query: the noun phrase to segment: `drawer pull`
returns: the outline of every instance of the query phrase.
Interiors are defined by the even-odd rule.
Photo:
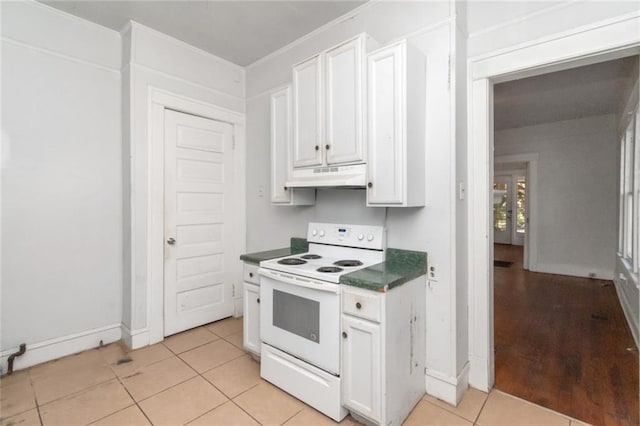
[[[260,304],[260,298],[257,298],[257,303]]]
[[[345,338],[347,338],[347,333],[343,331],[342,333],[342,337]]]
[[[253,272],[250,272],[249,275],[249,277],[253,278]]]
[[[363,308],[362,307],[361,303],[359,302],[356,303],[356,308],[359,309]]]

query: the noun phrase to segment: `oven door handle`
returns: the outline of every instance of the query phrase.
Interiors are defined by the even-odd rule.
[[[297,286],[338,294],[340,293],[340,285],[331,283],[321,284],[315,283],[315,282],[305,278],[277,272],[262,268],[257,271],[261,275],[278,281]]]

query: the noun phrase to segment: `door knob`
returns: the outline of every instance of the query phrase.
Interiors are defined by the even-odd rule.
[[[167,243],[170,245],[174,245],[176,241],[175,239],[171,237],[172,238],[168,238],[167,241]]]

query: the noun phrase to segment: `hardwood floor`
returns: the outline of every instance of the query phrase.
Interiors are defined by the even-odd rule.
[[[595,425],[640,425],[638,396],[639,388],[638,352],[627,324],[612,281],[529,272],[522,269],[522,247],[495,244],[495,259],[514,262],[511,267],[494,267],[495,363],[495,388]]]

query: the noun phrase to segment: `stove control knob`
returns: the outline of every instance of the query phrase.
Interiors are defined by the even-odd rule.
[[[368,234],[367,236],[367,240],[369,241],[373,241],[374,237],[374,235],[372,234]]]
[[[317,235],[317,231],[318,230],[314,229],[312,231],[312,236],[316,236]]]
[[[358,234],[357,239],[361,241],[364,239],[364,235],[362,234]]]
[[[325,232],[324,230],[320,230],[319,235],[320,237],[324,237],[325,236]]]

